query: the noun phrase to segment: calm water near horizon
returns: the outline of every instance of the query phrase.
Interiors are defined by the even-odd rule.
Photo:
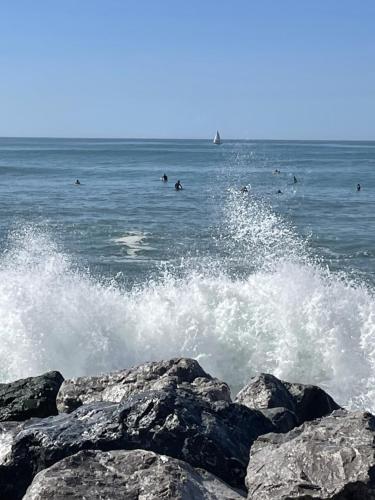
[[[209,140],[14,139],[0,138],[0,379],[5,380],[49,369],[60,369],[68,376],[114,369],[147,360],[180,355],[194,356],[213,374],[229,381],[236,389],[257,371],[268,371],[286,379],[320,383],[341,402],[356,407],[373,408],[373,390],[375,379],[375,232],[375,142],[303,141],[225,141],[217,147]],[[176,193],[174,183],[179,179],[185,189]],[[169,183],[161,182],[162,173],[168,174]],[[249,193],[239,193],[245,184]],[[73,185],[77,177],[82,185]]]

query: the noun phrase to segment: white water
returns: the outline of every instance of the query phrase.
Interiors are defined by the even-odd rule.
[[[190,270],[181,278],[172,270],[159,282],[146,283],[143,289],[127,292],[112,284],[102,284],[74,267],[69,257],[61,252],[48,236],[29,229],[10,235],[8,250],[0,258],[0,371],[3,381],[36,374],[51,369],[58,369],[67,377],[122,368],[142,362],[183,355],[197,358],[206,370],[230,383],[235,390],[246,383],[250,376],[260,371],[270,372],[283,379],[320,384],[341,404],[375,410],[375,302],[371,291],[332,273],[310,257],[306,242],[300,239],[293,229],[264,204],[232,193],[224,213],[223,236],[216,242],[228,250],[229,257],[219,262],[211,262],[206,271]],[[240,259],[255,271],[242,277],[230,277],[228,269],[233,262]]]

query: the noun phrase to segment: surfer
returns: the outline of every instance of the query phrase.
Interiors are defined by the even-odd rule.
[[[293,181],[295,185],[297,182],[298,182],[296,177],[294,176],[293,177]]]
[[[277,169],[274,170],[274,175],[282,173],[281,172],[281,171]]]
[[[282,191],[279,189],[277,192],[277,194],[282,194]]]
[[[243,186],[240,191],[242,192],[240,193],[247,193],[248,192],[248,188],[245,186]]]
[[[357,191],[360,191],[361,190],[361,186],[358,182],[357,187]]]
[[[75,185],[80,185],[81,184],[78,178],[77,180],[76,178]]]
[[[168,180],[168,176],[164,173],[162,177],[162,181],[165,182],[169,181]]]
[[[181,190],[183,189],[181,184],[179,179],[175,184],[175,190]]]

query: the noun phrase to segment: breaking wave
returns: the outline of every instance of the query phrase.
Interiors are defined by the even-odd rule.
[[[375,410],[375,303],[372,290],[330,270],[310,254],[308,242],[300,237],[292,227],[263,201],[231,192],[224,210],[223,224],[215,244],[223,250],[220,258],[204,258],[204,265],[187,265],[177,271],[171,266],[157,279],[130,291],[113,282],[102,282],[77,266],[46,233],[28,227],[10,234],[7,249],[0,257],[0,372],[2,381],[33,375],[51,369],[58,369],[67,377],[118,369],[146,361],[184,355],[196,358],[208,372],[229,382],[235,391],[248,381],[249,377],[260,371],[269,372],[283,379],[322,385],[340,404]]]

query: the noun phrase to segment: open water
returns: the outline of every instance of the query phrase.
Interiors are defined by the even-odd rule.
[[[226,141],[219,147],[203,140],[4,139],[0,139],[0,382],[59,368],[66,377],[124,368],[140,362],[178,356],[195,357],[208,372],[229,382],[234,392],[258,371],[270,372],[286,380],[320,384],[344,405],[375,410],[375,216],[375,142],[320,142]],[[180,178],[184,190],[176,192],[173,184]],[[169,176],[169,183],[160,182],[164,172]],[[249,193],[239,192],[245,184]],[[77,177],[82,185],[73,185]]]

